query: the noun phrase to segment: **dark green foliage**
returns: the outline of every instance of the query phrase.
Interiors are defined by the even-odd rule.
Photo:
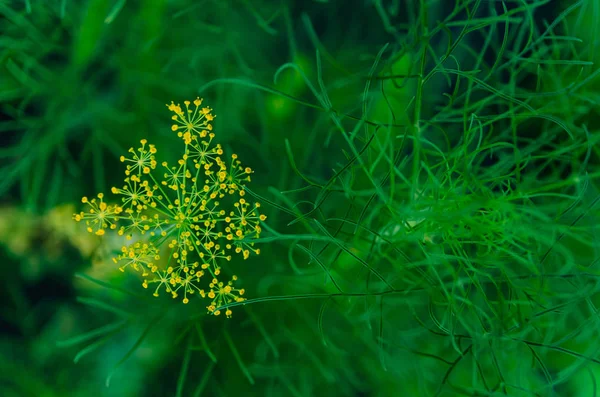
[[[597,1],[513,0],[221,1],[31,1],[0,3],[0,29],[0,193],[7,210],[0,214],[4,271],[0,325],[6,324],[0,352],[1,395],[94,395],[421,396],[595,396],[600,368],[599,320],[600,288],[599,203],[600,5]],[[132,274],[112,273],[111,252],[85,250],[71,237],[45,244],[46,234],[62,235],[61,226],[23,219],[51,210],[121,182],[119,156],[145,136],[170,160],[179,154],[164,104],[192,98],[200,94],[216,113],[215,132],[224,149],[236,151],[255,172],[247,195],[258,200],[268,217],[259,240],[261,255],[225,265],[241,278],[248,300],[236,306],[232,320],[207,315],[204,301],[179,302],[152,298]],[[56,279],[67,285],[62,295],[51,292]]]

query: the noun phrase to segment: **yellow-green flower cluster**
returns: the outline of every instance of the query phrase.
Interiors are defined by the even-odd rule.
[[[166,106],[172,113],[173,124],[171,128],[183,142],[181,158],[174,164],[163,162],[159,165],[156,158],[157,148],[143,139],[139,148],[129,150],[129,154],[119,159],[126,164],[124,183],[121,187],[112,187],[112,193],[121,197],[119,204],[107,204],[102,193],[91,199],[83,198],[82,202],[88,205],[88,210],[74,215],[74,220],[85,222],[88,231],[101,236],[108,229],[113,229],[126,240],[120,254],[113,259],[121,271],[129,267],[143,276],[143,288],[152,288],[155,297],[163,290],[187,304],[193,295],[209,299],[208,311],[219,316],[217,308],[231,302],[243,301],[244,290],[233,287],[236,276],[226,283],[219,281],[222,262],[231,260],[236,254],[245,259],[260,252],[249,239],[258,237],[261,232],[260,222],[267,218],[259,213],[259,204],[246,201],[244,187],[251,179],[252,169],[243,166],[234,153],[228,159],[224,159],[222,146],[213,142],[215,136],[211,122],[215,117],[209,107],[201,107],[202,100],[198,98],[192,102],[184,101],[184,108],[173,103]],[[202,279],[207,277],[210,281],[206,290],[200,286]],[[225,314],[229,317],[232,312],[228,309]]]

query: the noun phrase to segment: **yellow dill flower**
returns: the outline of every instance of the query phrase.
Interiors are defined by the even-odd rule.
[[[208,131],[212,131],[212,125],[209,123],[216,117],[210,112],[213,110],[208,107],[201,108],[202,99],[198,98],[193,102],[195,109],[191,109],[191,101],[184,101],[185,110],[183,110],[179,104],[175,105],[172,101],[170,105],[167,105],[168,109],[174,113],[171,119],[175,122],[171,127],[173,131],[177,131],[179,137],[183,138],[186,144],[190,144],[192,140],[197,140],[198,137],[202,138],[206,137]]]
[[[219,315],[217,308],[232,302],[242,302],[245,290],[233,287],[236,275],[226,284],[218,280],[223,264],[230,261],[236,254],[244,259],[261,251],[254,247],[253,239],[258,238],[262,230],[259,223],[267,218],[259,213],[260,203],[249,203],[245,197],[245,184],[251,181],[252,170],[242,165],[236,153],[225,159],[222,146],[213,142],[215,136],[211,122],[216,118],[209,107],[201,107],[203,99],[197,98],[193,101],[184,101],[184,108],[172,102],[166,106],[172,113],[173,124],[171,128],[182,142],[181,156],[173,165],[163,161],[159,166],[156,158],[157,148],[143,139],[139,148],[129,150],[129,155],[119,158],[126,165],[124,183],[121,188],[113,187],[110,191],[121,199],[119,205],[107,205],[100,193],[97,199],[81,200],[90,207],[88,211],[73,215],[76,221],[85,221],[89,231],[102,235],[106,229],[118,229],[118,234],[134,242],[123,245],[120,254],[113,259],[122,271],[129,267],[143,275],[142,287],[153,289],[153,295],[158,297],[162,290],[187,304],[194,294],[212,301],[207,307],[210,314]],[[210,277],[207,292],[200,285],[204,276]],[[161,254],[167,260],[166,265],[160,265]],[[225,315],[230,318],[232,310],[226,309]]]
[[[237,280],[237,276],[233,275],[232,280],[225,284],[214,278],[210,284],[209,283],[210,291],[205,295],[212,300],[211,304],[206,308],[215,315],[220,315],[220,310],[217,310],[217,308],[232,302],[241,302],[246,299],[241,296],[245,294],[245,289],[237,289],[233,287],[233,281]],[[232,312],[228,308],[225,313],[227,317],[231,317]],[[200,295],[204,296],[204,291],[202,291]]]
[[[81,201],[89,206],[88,212],[81,212],[72,216],[75,221],[85,221],[88,232],[98,235],[104,235],[107,228],[114,229],[119,218],[119,214],[123,211],[122,207],[115,205],[108,205],[103,201],[104,195],[100,192],[96,197],[90,200],[86,197],[83,197]]]

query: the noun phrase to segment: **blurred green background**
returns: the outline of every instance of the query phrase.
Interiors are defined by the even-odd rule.
[[[5,396],[501,396],[595,396],[600,375],[599,252],[598,216],[600,140],[600,3],[596,0],[565,1],[315,0],[0,0],[0,263],[3,273],[0,289],[0,395]],[[250,188],[267,215],[258,256],[227,264],[226,272],[238,274],[250,301],[234,310],[233,319],[209,316],[201,299],[187,304],[151,296],[134,273],[121,273],[109,258],[121,246],[115,233],[97,238],[71,219],[82,207],[80,199],[122,185],[123,171],[119,157],[145,137],[159,149],[159,162],[181,156],[181,144],[172,131],[167,104],[197,98],[214,109],[216,141],[255,171]]]

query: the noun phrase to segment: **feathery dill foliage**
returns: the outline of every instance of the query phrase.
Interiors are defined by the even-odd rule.
[[[271,200],[280,200],[290,220],[286,235],[269,229],[261,242],[288,247],[292,283],[275,282],[282,296],[259,298],[244,303],[283,301],[291,306],[289,317],[264,315],[274,334],[300,316],[310,325],[304,335],[298,322],[288,335],[321,369],[324,381],[315,380],[309,394],[335,383],[342,395],[374,392],[384,395],[551,395],[572,395],[569,382],[584,369],[598,370],[597,307],[600,297],[597,221],[598,185],[598,129],[589,130],[581,114],[594,117],[598,104],[592,83],[599,70],[588,61],[592,47],[574,46],[578,39],[556,28],[568,18],[579,19],[593,8],[577,1],[544,28],[536,23],[547,0],[512,3],[467,1],[447,2],[450,10],[440,10],[442,2],[417,1],[406,29],[401,27],[402,10],[374,2],[391,38],[359,73],[344,75],[338,65],[343,56],[326,50],[327,45],[316,42],[316,85],[302,75],[314,97],[310,107],[321,109],[310,137],[290,137],[286,147],[292,171],[299,175]],[[314,370],[290,365],[280,383],[304,387]],[[276,75],[286,69],[302,70],[296,63],[283,64]],[[352,369],[338,364],[359,355]]]
[[[232,302],[242,302],[245,289],[234,288],[235,274],[229,282],[219,281],[222,261],[230,261],[233,254],[239,254],[245,259],[260,252],[248,238],[258,238],[261,232],[260,222],[267,217],[258,213],[259,203],[252,204],[245,199],[245,183],[251,181],[252,169],[243,166],[234,153],[228,161],[222,159],[223,151],[221,145],[212,143],[215,136],[211,122],[215,117],[209,107],[201,107],[202,99],[198,98],[192,102],[184,100],[185,110],[172,102],[167,108],[173,113],[172,129],[184,143],[182,155],[175,166],[163,161],[159,167],[156,158],[157,148],[143,139],[138,150],[130,148],[128,156],[121,156],[120,161],[126,163],[124,185],[120,188],[112,187],[112,193],[122,198],[119,204],[106,204],[103,192],[91,199],[83,197],[81,201],[89,206],[88,211],[73,215],[76,222],[84,221],[89,232],[101,236],[108,230],[114,230],[128,242],[113,260],[122,272],[128,267],[142,274],[144,288],[154,288],[153,296],[158,296],[161,289],[175,297],[183,296],[183,303],[187,304],[191,295],[197,294],[211,300],[207,310],[215,315],[221,314],[217,308]],[[160,267],[161,251],[167,252],[168,260],[165,268]],[[199,286],[203,277],[210,277],[207,291]],[[231,317],[231,310],[227,308],[225,315]]]

